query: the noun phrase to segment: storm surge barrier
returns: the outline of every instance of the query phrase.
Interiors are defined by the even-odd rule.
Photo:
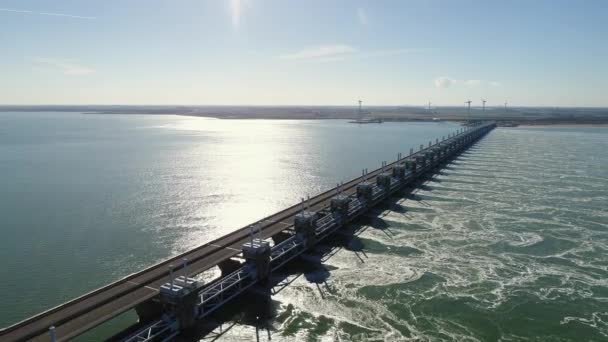
[[[407,156],[399,154],[396,161],[389,164],[383,161],[381,168],[369,172],[363,170],[362,175],[325,192],[180,255],[174,257],[6,328],[0,330],[0,341],[67,341],[129,310],[136,309],[140,323],[119,335],[122,341],[167,341],[194,327],[228,302],[257,285],[268,284],[271,275],[325,239],[330,239],[332,235],[378,204],[404,188],[412,185],[423,176],[427,176],[469,147],[497,126],[492,122],[482,122],[460,129],[455,133],[420,146],[418,151],[411,149]],[[203,282],[197,275],[217,266],[221,269],[222,276],[210,282]]]

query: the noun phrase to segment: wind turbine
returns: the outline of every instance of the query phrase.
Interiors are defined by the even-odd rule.
[[[429,100],[428,105],[428,109],[430,113],[431,110],[431,103]]]
[[[485,105],[487,101],[485,99],[481,99],[482,103],[482,110],[485,114]]]
[[[507,101],[505,101],[504,104],[505,114],[507,111]]]
[[[468,116],[468,121],[470,121],[470,110],[472,101],[470,100],[469,100],[464,103],[467,104],[468,104],[468,113],[467,118]]]

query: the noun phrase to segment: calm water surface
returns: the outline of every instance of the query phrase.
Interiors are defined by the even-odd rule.
[[[394,198],[395,204],[376,210],[357,226],[361,231],[320,268],[310,270],[274,297],[277,317],[270,324],[272,340],[488,340],[517,341],[539,336],[548,341],[608,340],[608,220],[608,128],[577,128],[573,129],[497,129],[412,195]],[[170,116],[112,116],[59,113],[0,113],[0,225],[4,236],[0,241],[0,289],[5,295],[0,298],[0,325],[8,324],[221,235],[292,204],[307,194],[314,194],[359,174],[362,167],[376,168],[383,160],[394,160],[397,153],[453,131],[458,127],[446,123],[355,125],[340,121],[220,120]],[[252,325],[238,324],[223,337],[227,340],[251,340],[256,334]]]
[[[87,115],[68,113],[0,113],[0,212],[2,232],[0,255],[4,267],[0,268],[0,292],[15,294],[1,297],[0,325],[5,325],[176,254],[225,234],[295,203],[308,194],[313,195],[360,174],[361,167],[376,168],[382,161],[396,159],[396,153],[454,131],[458,128],[447,123],[407,125],[402,124],[356,125],[340,121],[221,120],[173,116]]]

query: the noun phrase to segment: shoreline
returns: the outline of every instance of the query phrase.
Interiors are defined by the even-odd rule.
[[[595,124],[585,123],[578,123],[575,122],[571,123],[561,123],[549,124],[545,123],[541,124],[521,124],[518,126],[512,128],[572,128],[589,127],[587,128],[596,127],[608,127],[608,123],[599,123]]]
[[[360,118],[348,108],[332,107],[315,107],[315,109],[299,107],[218,107],[206,108],[172,107],[136,107],[120,106],[116,108],[85,106],[26,107],[20,106],[0,106],[0,112],[69,112],[88,115],[174,115],[184,117],[196,117],[227,120],[356,120]],[[545,128],[552,127],[556,128],[579,127],[608,127],[608,108],[602,109],[592,113],[587,110],[579,110],[578,116],[571,112],[566,115],[558,113],[530,113],[534,108],[526,111],[521,109],[507,115],[498,115],[498,113],[489,113],[481,117],[477,115],[470,116],[473,121],[482,119],[495,121],[499,127]],[[374,119],[379,119],[386,123],[395,122],[426,123],[424,122],[446,123],[466,126],[466,117],[455,108],[451,108],[449,113],[424,113],[406,108],[385,107],[374,110],[367,118]]]

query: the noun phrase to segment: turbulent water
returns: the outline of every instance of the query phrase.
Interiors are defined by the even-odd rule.
[[[291,275],[292,283],[273,296],[273,318],[262,329],[240,319],[221,336],[226,341],[249,341],[256,338],[275,341],[394,340],[516,341],[533,339],[551,341],[608,341],[608,168],[608,128],[549,129],[497,129],[409,195],[396,196],[351,227],[355,232],[319,246],[333,248],[322,264],[303,267],[304,273]],[[0,248],[3,266],[0,270],[0,325],[5,325],[204,242],[296,202],[302,195],[318,193],[339,181],[356,176],[362,167],[372,168],[419,144],[454,131],[457,127],[445,123],[421,124],[390,123],[358,126],[341,121],[311,121],[217,120],[168,116],[115,116],[64,114],[0,114],[0,212],[3,237]],[[96,340],[104,334],[93,332],[82,339]]]
[[[272,321],[269,329],[275,341],[305,340],[438,341],[442,340],[467,341],[608,341],[608,160],[608,129],[498,129],[454,161],[412,195],[394,198],[394,203],[369,215],[366,222],[359,227],[362,231],[319,268],[308,272],[275,296],[278,317]],[[256,333],[252,328],[241,324],[225,335],[230,340],[248,340]]]

